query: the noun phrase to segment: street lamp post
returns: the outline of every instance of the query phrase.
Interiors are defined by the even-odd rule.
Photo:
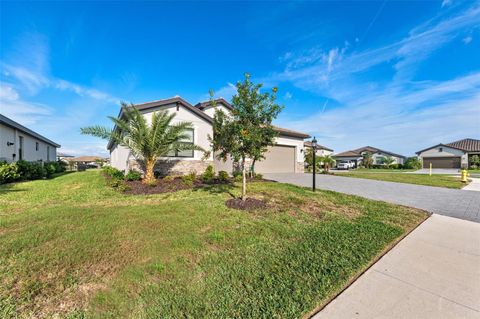
[[[316,155],[317,141],[315,137],[314,137],[311,143],[312,148],[313,160],[313,182],[312,189],[315,193],[316,187]]]

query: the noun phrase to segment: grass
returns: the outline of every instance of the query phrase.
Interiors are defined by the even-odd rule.
[[[415,169],[374,169],[364,168],[360,167],[362,168],[356,168],[355,171],[364,172],[371,172],[373,173],[378,172],[397,173],[412,172],[417,170]]]
[[[97,170],[63,175],[51,180],[35,181],[0,186],[0,318],[56,317],[79,318],[225,318],[229,317],[254,318],[296,318],[306,315],[336,293],[394,242],[427,217],[423,211],[326,191],[314,193],[307,189],[284,184],[261,182],[249,184],[250,195],[267,200],[269,208],[261,211],[247,212],[228,209],[224,204],[229,192],[239,194],[239,189],[216,186],[206,189],[181,191],[174,193],[142,196],[124,195],[107,188],[103,178]]]
[[[459,189],[465,186],[465,184],[461,182],[459,176],[452,176],[437,174],[433,174],[431,177],[427,174],[404,174],[396,172],[375,172],[379,170],[372,170],[368,171],[352,171],[345,173],[338,174],[338,176],[342,176],[378,180],[412,184]]]

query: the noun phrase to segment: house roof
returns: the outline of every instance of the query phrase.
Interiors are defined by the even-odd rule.
[[[132,105],[136,108],[141,111],[148,110],[156,107],[173,104],[181,105],[208,122],[212,123],[214,119],[202,111],[212,104],[210,101],[206,101],[198,103],[194,106],[179,96],[138,104]],[[277,126],[273,126],[274,130],[284,136],[296,137],[301,138],[308,138],[311,137],[307,134],[300,132],[283,128]],[[214,100],[218,103],[220,103],[227,107],[228,109],[233,110],[233,106],[224,99],[222,98]],[[107,145],[107,149],[111,149],[113,145],[113,141],[110,139]],[[122,113],[121,109],[118,118]]]
[[[231,110],[233,110],[233,106],[223,98],[222,97],[214,100],[217,104],[221,104],[225,106],[227,108]],[[203,101],[205,102],[200,102],[194,105],[196,107],[200,109],[201,110],[203,110],[207,108],[212,105],[211,101]]]
[[[360,148],[343,152],[341,153],[335,154],[334,157],[358,157],[362,156],[361,153],[364,152],[378,153],[378,152],[386,154],[392,156],[396,157],[405,158],[405,156],[394,153],[380,149],[373,147],[369,146],[365,146]]]
[[[60,145],[43,136],[12,120],[1,114],[0,115],[0,123],[28,134],[46,143],[56,147],[57,148],[61,147],[60,146]]]
[[[94,162],[97,160],[101,160],[101,161],[105,160],[101,157],[97,156],[78,156],[80,157],[76,157],[68,159],[69,161],[78,162]]]
[[[57,157],[65,157],[72,158],[75,156],[66,154],[65,153],[57,152]]]
[[[325,146],[318,144],[317,145],[317,149],[321,149],[333,152],[333,149],[331,149]],[[312,145],[313,144],[309,141],[305,141],[307,142],[304,142],[304,146],[311,147]]]
[[[416,152],[417,156],[418,155],[423,152],[439,146],[443,146],[452,148],[464,151],[465,152],[480,152],[480,140],[477,139],[467,138],[465,139],[464,139],[445,144],[441,143]]]
[[[334,155],[334,157],[361,157],[362,155],[360,153],[353,151],[346,151]]]

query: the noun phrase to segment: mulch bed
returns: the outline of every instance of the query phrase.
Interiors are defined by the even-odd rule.
[[[239,198],[233,198],[235,199],[230,199],[225,202],[226,206],[233,209],[246,210],[251,210],[263,208],[267,207],[265,201],[253,198],[246,198],[244,202]]]
[[[158,179],[156,185],[151,186],[144,184],[140,181],[126,181],[127,189],[125,192],[127,194],[157,194],[162,193],[175,192],[181,190],[190,189],[198,184],[196,180],[193,185],[189,185],[185,184],[181,178],[176,178],[170,180]]]

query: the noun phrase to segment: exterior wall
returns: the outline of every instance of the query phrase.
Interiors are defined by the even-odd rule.
[[[158,161],[155,167],[155,171],[159,172],[162,175],[182,175],[187,174],[193,171],[199,174],[203,173],[209,165],[213,165],[214,164],[212,160],[185,160],[171,159],[169,160],[162,160]],[[129,168],[139,171],[143,171],[135,160],[130,160],[129,164]]]
[[[316,151],[316,155],[319,156],[328,156],[333,154],[333,152],[328,150],[323,149],[319,149],[317,150]],[[307,148],[306,146],[305,149]]]
[[[426,150],[422,152],[418,155],[418,158],[422,159],[425,157],[461,157],[461,167],[468,167],[468,153],[465,152],[461,150],[451,148],[444,146],[438,146],[433,148]],[[439,150],[442,149],[442,151]]]
[[[208,151],[210,148],[210,143],[207,137],[213,135],[212,127],[211,124],[185,108],[180,106],[177,112],[176,106],[172,104],[148,110],[148,111],[143,114],[150,124],[152,115],[155,111],[165,110],[170,113],[175,113],[176,115],[172,122],[175,123],[186,121],[192,123],[194,131],[194,143],[199,146]],[[121,146],[113,146],[110,152],[110,165],[118,169],[128,171],[131,169],[130,165],[135,158],[130,154],[129,150]],[[194,151],[194,158],[173,158],[169,157],[161,158],[162,161],[169,162],[176,159],[182,162],[194,161],[201,161],[205,154],[201,151]],[[213,156],[211,153],[207,160],[213,162]]]
[[[47,143],[19,130],[0,124],[0,160],[5,160],[10,162],[19,160],[20,137],[23,137],[23,159],[27,161],[56,161],[56,147]],[[15,143],[13,145],[7,146],[7,142]],[[38,143],[38,152],[36,149],[36,143]],[[15,154],[15,157],[12,155]]]
[[[215,113],[216,109],[220,109],[224,111],[227,114],[229,114],[230,111],[226,107],[219,103],[218,102],[216,107],[214,107],[212,106],[204,109],[203,112],[209,116],[213,118]]]
[[[383,153],[379,152],[380,153],[376,153],[372,154],[372,158],[374,162],[374,164],[381,164],[377,161],[381,161],[383,157],[384,158],[390,157],[395,160],[394,161],[393,164],[402,164],[404,163],[404,159],[400,157],[398,157]]]

